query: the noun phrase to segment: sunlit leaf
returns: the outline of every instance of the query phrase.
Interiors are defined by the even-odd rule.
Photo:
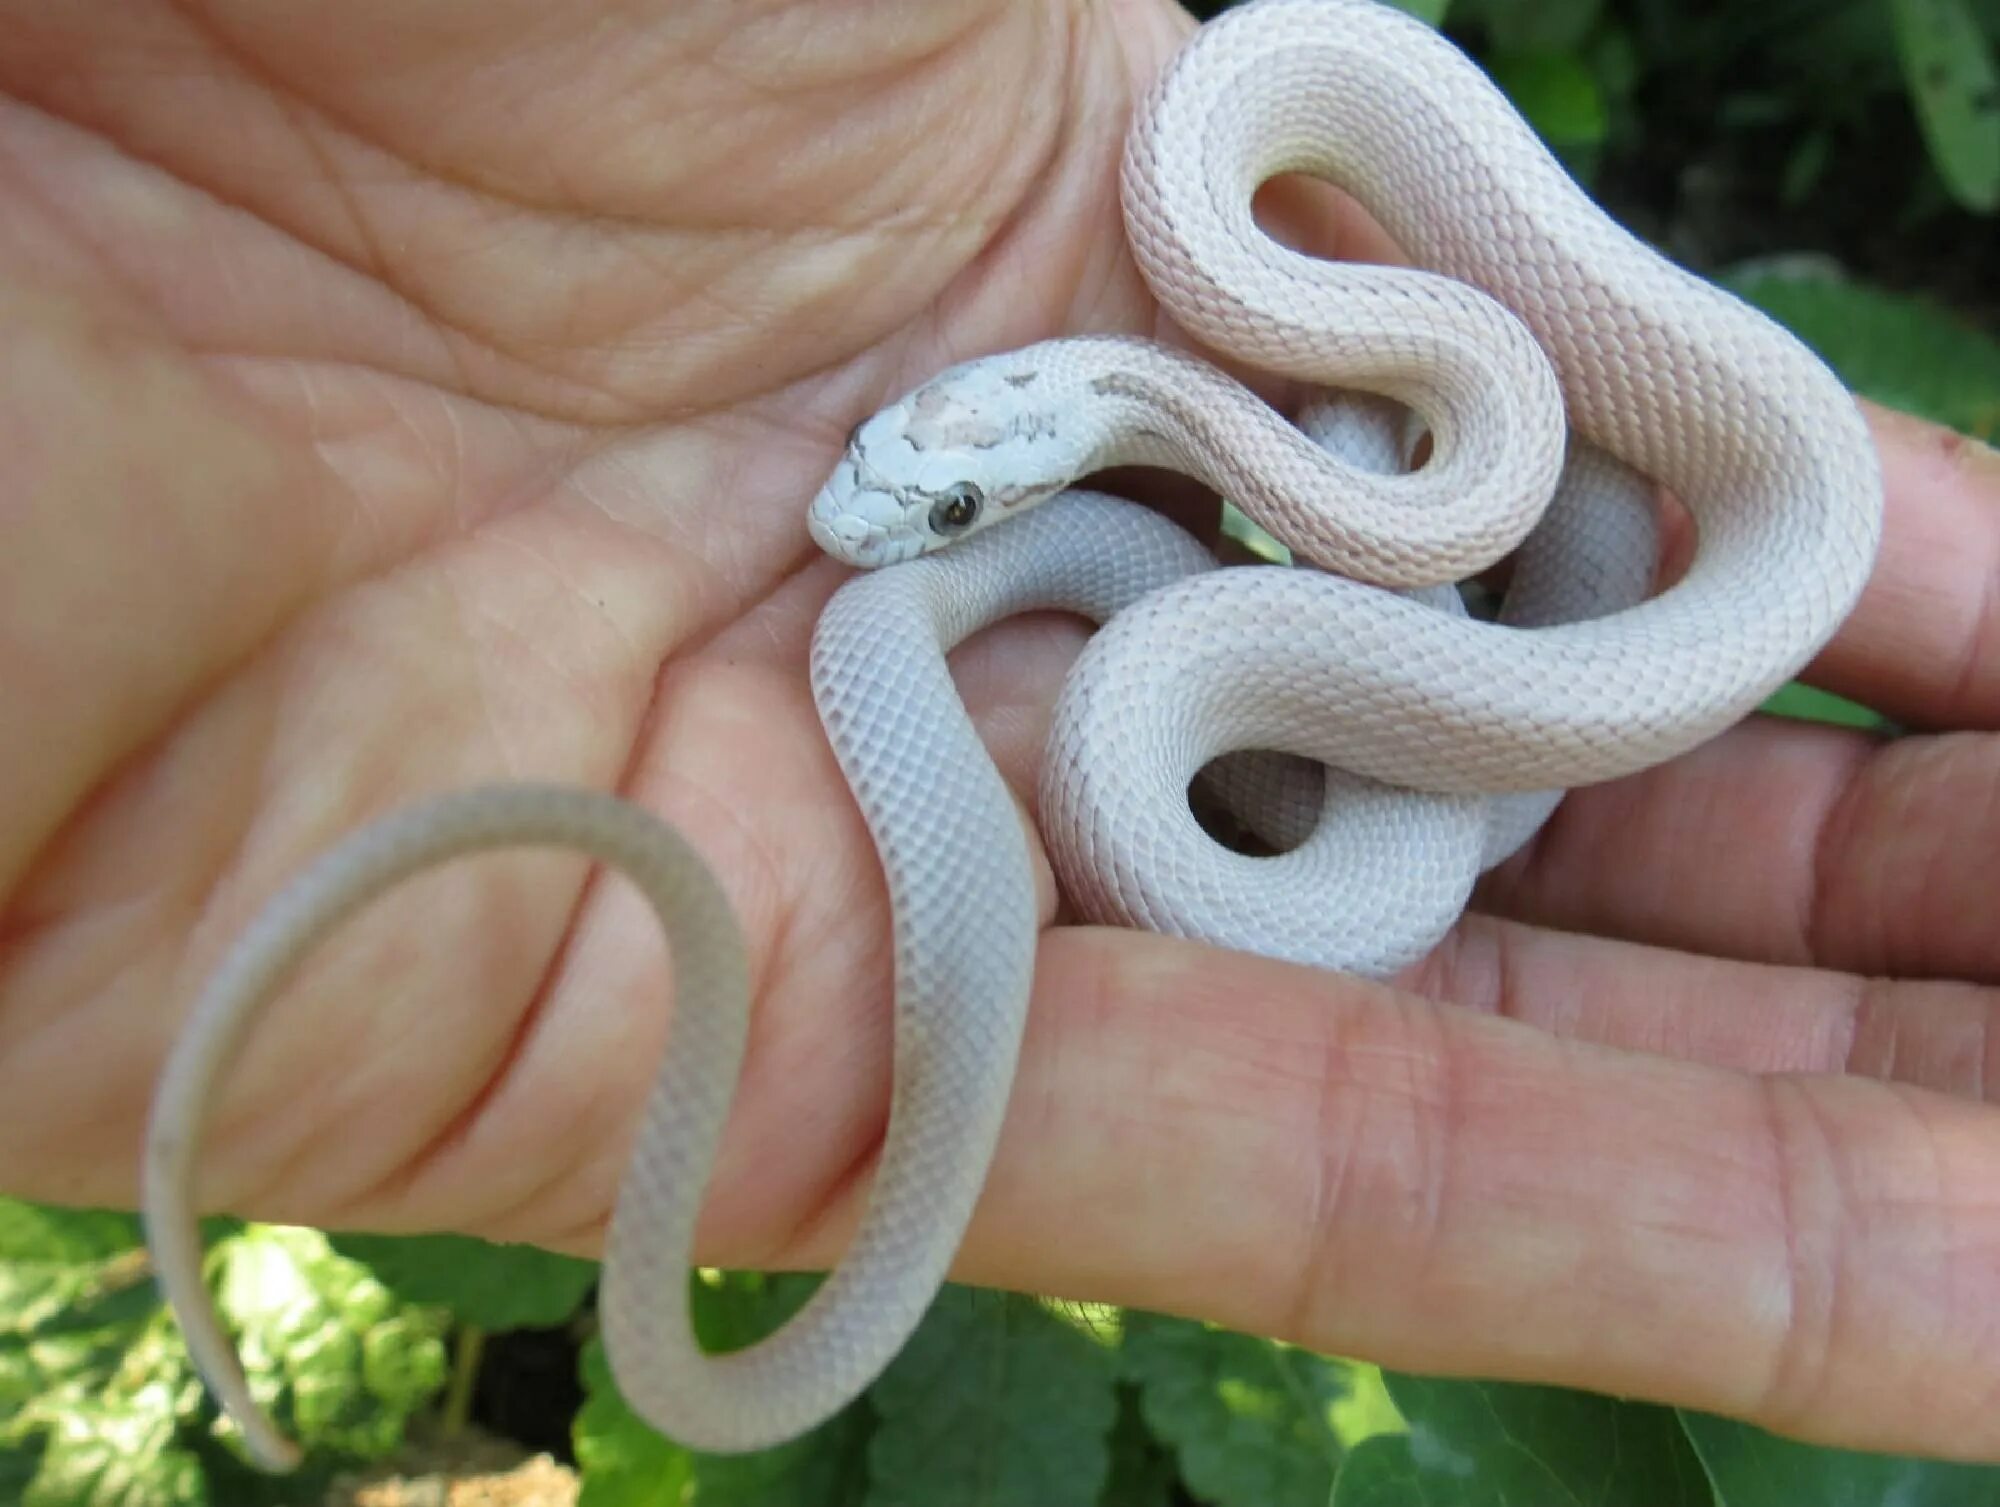
[[[444,1315],[436,1310],[401,1303],[364,1265],[336,1254],[322,1233],[295,1228],[251,1225],[213,1250],[218,1302],[237,1338],[252,1393],[301,1444],[366,1457],[385,1455],[402,1442],[409,1415],[441,1389],[445,1378]]]
[[[178,1423],[170,1411],[146,1412],[134,1407],[129,1399],[101,1406],[82,1402],[65,1410],[59,1425],[50,1431],[38,1471],[23,1493],[21,1507],[204,1507],[211,1499],[205,1474],[196,1455],[174,1441]]]

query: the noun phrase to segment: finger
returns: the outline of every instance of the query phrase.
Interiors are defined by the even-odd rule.
[[[1260,226],[1282,245],[1329,259],[1387,265],[1406,265],[1409,259],[1356,199],[1328,182],[1299,174],[1284,174],[1264,182],[1253,199],[1253,211]]]
[[[1760,717],[1675,761],[1627,779],[1571,792],[1530,847],[1483,880],[1475,901],[1480,908],[1542,925],[1751,960],[1822,967],[1869,975],[2000,980],[2000,938],[1989,913],[1991,855],[2000,839],[2000,740],[1986,734],[1953,734],[1891,741],[1844,729]]]
[[[1823,969],[1757,964],[1558,931],[1477,914],[1464,919],[1441,946],[1397,981],[1426,998],[1519,1020],[1556,1036],[1751,1073],[1847,1072],[1972,1099],[2000,1097],[2000,990],[1954,981],[1870,979]]]
[[[1035,1017],[1003,1144],[960,1268],[969,1280],[1175,1311],[1414,1371],[1550,1381],[1722,1412],[1801,1436],[1866,1448],[2000,1457],[1994,1354],[2000,1337],[2000,1215],[1990,1195],[2000,1118],[1982,1106],[1839,1076],[1759,1077],[1586,1045],[1384,989],[1133,933],[1054,933],[1044,946]]]
[[[1872,405],[1867,408],[1884,467],[1886,502],[1883,540],[1876,568],[1851,618],[1805,676],[1812,683],[1865,704],[1904,724],[1923,727],[1988,728],[2000,726],[2000,533],[2000,452],[1939,426]]]

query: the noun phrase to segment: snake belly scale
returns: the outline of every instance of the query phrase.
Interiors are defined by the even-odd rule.
[[[1589,203],[1475,66],[1431,30],[1372,0],[1258,0],[1202,28],[1135,115],[1122,174],[1126,225],[1141,273],[1184,330],[1245,364],[1327,390],[1295,427],[1208,364],[1141,341],[1079,336],[946,370],[859,427],[807,520],[825,550],[870,571],[838,591],[817,628],[810,674],[823,721],[882,860],[895,928],[894,1085],[889,1126],[858,1234],[828,1280],[784,1330],[744,1352],[706,1355],[690,1333],[685,1280],[697,1214],[742,1060],[750,1002],[742,944],[719,888],[693,849],[646,811],[608,795],[536,785],[477,788],[398,811],[344,841],[281,892],[214,973],[169,1056],[147,1134],[144,1207],[160,1275],[204,1375],[266,1465],[297,1458],[254,1402],[205,1287],[194,1215],[194,1158],[207,1097],[261,1008],[325,931],[417,868],[486,849],[535,843],[576,847],[633,879],[667,927],[677,980],[671,1036],[612,1219],[601,1297],[606,1339],[618,1384],[642,1417],[683,1444],[747,1450],[794,1438],[846,1405],[892,1360],[947,1273],[994,1153],[1024,1026],[1037,927],[1028,848],[1013,801],[955,698],[943,652],[988,622],[1037,607],[1105,620],[1064,685],[1043,766],[1039,824],[1066,893],[1085,915],[1373,975],[1390,973],[1437,942],[1480,871],[1524,841],[1568,786],[1616,777],[1687,750],[1751,710],[1825,644],[1866,583],[1880,532],[1881,482],[1864,421],[1836,379],[1789,335],[1634,241]],[[1187,536],[1142,508],[1069,488],[1092,470],[1127,462],[1171,465],[1213,483],[1318,569],[1217,569]],[[1277,246],[1251,218],[1252,190],[1282,172],[1315,173],[1353,192],[1423,269],[1332,265]],[[1286,834],[1280,859],[1243,859],[1195,827],[1185,791],[1205,767],[1252,824]],[[1653,596],[1649,482],[1669,486],[1695,515],[1700,543],[1683,579]],[[1500,622],[1470,618],[1448,586],[1521,547]],[[1409,466],[1414,428],[1428,436],[1429,459]]]

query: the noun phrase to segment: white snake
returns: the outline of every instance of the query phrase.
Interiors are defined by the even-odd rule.
[[[811,512],[812,533],[830,552],[866,566],[924,556],[844,586],[821,618],[811,671],[822,718],[881,855],[896,921],[895,1073],[891,1119],[860,1232],[825,1286],[779,1335],[726,1357],[702,1354],[689,1331],[685,1279],[695,1219],[743,1054],[749,1003],[742,945],[719,889],[692,849],[651,816],[610,796],[545,787],[475,789],[396,813],[337,847],[271,903],[204,990],[167,1065],[146,1143],[145,1208],[162,1278],[200,1366],[259,1458],[277,1467],[296,1457],[251,1399],[203,1284],[191,1199],[196,1138],[209,1089],[260,1007],[325,930],[403,875],[452,855],[523,842],[578,847],[633,877],[661,913],[677,969],[672,1038],[612,1221],[601,1295],[605,1332],[619,1385],[641,1416],[684,1444],[724,1451],[765,1447],[813,1427],[861,1392],[900,1348],[946,1274],[996,1145],[1025,1016],[1037,926],[1027,850],[1011,799],[952,690],[943,650],[983,624],[1036,605],[1108,618],[1066,683],[1043,767],[1040,823],[1066,892],[1083,913],[1363,973],[1386,974],[1424,953],[1460,913],[1475,875],[1533,832],[1563,787],[1617,777],[1686,750],[1747,713],[1823,646],[1863,588],[1880,534],[1881,479],[1864,421],[1834,376],[1776,326],[1645,249],[1590,204],[1476,67],[1429,29],[1371,0],[1261,0],[1203,28],[1134,119],[1123,175],[1127,226],[1143,275],[1185,330],[1252,367],[1373,398],[1328,397],[1294,429],[1232,379],[1156,345],[1105,337],[1060,340],[954,367],[861,426]],[[1091,470],[1125,462],[1164,463],[1207,479],[1321,570],[1215,569],[1191,540],[1143,509],[1065,488]],[[1326,264],[1278,247],[1251,220],[1251,190],[1288,170],[1328,177],[1353,192],[1425,271]],[[1212,842],[1189,814],[1188,780],[1217,756],[1252,748],[1313,760],[1225,759],[1212,773],[1226,796],[1290,852],[1250,859]],[[1670,487],[1696,516],[1700,546],[1682,581],[1648,600],[1654,543],[1645,477]],[[1498,623],[1474,620],[1447,588],[1511,551],[1528,534]],[[1420,418],[1432,454],[1414,471],[1408,457],[1406,409]]]

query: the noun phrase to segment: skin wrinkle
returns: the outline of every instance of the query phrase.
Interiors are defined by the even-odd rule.
[[[308,94],[299,81],[234,40],[186,0],[170,0],[171,6],[213,50],[246,79],[297,110],[293,117],[303,143],[310,145],[325,167],[328,181],[345,186],[336,164],[319,151],[304,122],[314,117],[347,140],[429,184],[452,189],[475,203],[569,226],[581,221],[585,228],[634,232],[647,236],[682,232],[704,236],[738,230],[758,235],[768,233],[764,224],[677,216],[670,226],[655,211],[634,205],[607,206],[600,195],[550,196],[508,186],[499,175],[475,178],[444,159],[414,154],[321,94]],[[948,48],[941,47],[882,70],[919,76]],[[662,70],[634,67],[633,89],[649,94],[658,93]],[[824,221],[818,227],[834,232],[876,229],[880,216],[861,222]],[[852,78],[836,78],[821,86],[829,93],[851,99],[856,87]],[[353,226],[372,246],[374,239],[357,208]],[[869,75],[875,87],[859,91],[865,95],[878,94],[881,78]],[[797,90],[772,96],[795,103]],[[787,229],[813,229],[813,221],[787,225]],[[593,100],[592,113],[604,111],[606,100]],[[905,213],[921,214],[920,208],[907,207]]]
[[[560,1049],[561,1037],[574,1029],[576,1010],[556,996],[576,993],[571,977],[584,971],[602,913],[620,897],[644,908],[619,877],[597,874],[592,876],[578,897],[577,922],[538,984],[530,1008],[530,1015],[506,1070],[488,1074],[476,1115],[468,1117],[457,1141],[437,1147],[437,1155],[415,1170],[405,1198],[414,1207],[421,1207],[433,1183],[441,1190],[449,1189],[454,1159],[471,1169],[481,1203],[498,1182],[481,1154],[481,1141],[490,1133],[504,1139],[504,1130],[489,1125],[507,1110],[509,1097],[521,1091],[522,1079],[545,1080],[550,1074],[537,1055]],[[610,1114],[604,1084],[565,1084],[555,1103],[541,1102],[553,1121],[574,1124],[580,1131],[567,1150],[519,1183],[494,1228],[494,1236],[543,1243],[542,1223],[570,1206],[587,1210],[578,1227],[594,1232],[600,1244],[574,1253],[597,1256],[617,1186],[615,1171],[592,1157],[593,1148],[607,1141],[622,1148],[630,1138],[630,1125]],[[669,965],[644,983],[643,1001],[671,1006],[678,980]],[[658,924],[647,912],[635,920],[651,936]],[[520,1172],[521,1158],[508,1158],[505,1169],[508,1179]],[[620,1032],[621,1046],[631,1033]]]
[[[828,1231],[836,1233],[843,1249],[886,1130],[888,1110],[885,1096],[870,1095],[868,1117],[854,1138],[854,1150],[845,1162],[826,1171],[816,1181],[817,1194],[800,1202],[801,1212],[745,1255],[755,1262],[788,1269],[797,1265],[791,1254],[809,1245],[819,1246]],[[794,956],[789,947],[798,927],[796,904],[779,903],[770,908],[776,923],[752,954],[766,959],[762,971],[752,976],[752,1000],[760,1002],[780,994],[786,981],[804,982],[815,970],[807,966],[818,956],[813,948]],[[867,940],[862,976],[877,981],[873,992],[886,1001],[894,975],[893,939],[871,849],[865,905],[848,912],[851,921],[865,915],[871,920],[862,934]],[[748,1099],[772,1055],[754,1050],[768,1013],[753,1004],[751,1052],[746,1056],[744,1094]],[[797,870],[768,859],[769,849],[759,849],[770,862],[767,887],[775,894],[789,893],[781,877]],[[862,819],[850,802],[842,808],[845,821],[856,828]],[[840,929],[838,941],[849,944],[855,939],[852,925]],[[725,1169],[719,1165],[715,1181],[720,1185]],[[830,748],[821,755],[831,763]]]
[[[1975,1056],[1975,1075],[1973,1083],[1973,1096],[1982,1102],[2000,1102],[2000,1010],[1987,1010],[1982,1016],[1982,1027],[1979,1038],[1980,1049]]]
[[[1341,1289],[1337,1236],[1342,1222],[1337,1216],[1347,1210],[1349,1180],[1354,1154],[1352,1136],[1340,1134],[1362,1116],[1337,1114],[1341,1088],[1348,1082],[1337,1026],[1330,1016],[1319,1036],[1317,1088],[1311,1120],[1318,1174],[1310,1180],[1298,1248],[1298,1264],[1289,1281],[1294,1296],[1284,1313],[1291,1333],[1314,1333],[1313,1316],[1324,1293]]]
[[[1756,1079],[1769,1145],[1770,1183],[1781,1218],[1787,1280],[1783,1316],[1771,1335],[1769,1363],[1751,1406],[1782,1432],[1810,1416],[1810,1402],[1824,1391],[1838,1306],[1838,1261],[1826,1262],[1825,1253],[1839,1250],[1838,1241],[1826,1236],[1824,1223],[1809,1225],[1802,1208],[1808,1171],[1830,1176],[1825,1142],[1817,1138],[1818,1127],[1806,1085],[1776,1074]],[[1806,1133],[1812,1132],[1814,1152],[1806,1152]]]
[[[370,253],[358,260],[319,237],[312,240],[313,249],[388,290],[441,336],[443,353],[456,369],[455,390],[488,402],[509,400],[489,383],[475,380],[460,351],[467,342],[478,352],[612,405],[607,412],[579,411],[574,403],[565,404],[559,415],[545,406],[532,410],[543,416],[603,423],[618,422],[642,416],[616,385],[587,381],[579,370],[556,371],[534,358],[531,348],[520,343],[497,343],[486,333],[451,315],[396,274],[369,219],[346,189],[347,180],[295,111],[286,112],[298,140],[324,168],[324,180],[335,185],[358,236]],[[297,94],[284,79],[258,67],[252,57],[233,51],[228,58],[246,77],[280,92],[287,102],[325,117],[332,127],[349,133],[360,145],[416,175],[427,171],[387,146],[358,133],[351,123],[331,116],[322,106]],[[306,234],[304,227],[273,221],[264,209],[226,195],[211,178],[204,191],[292,237]],[[653,223],[640,226],[654,236],[669,236],[676,245],[704,235],[702,227],[684,222],[669,226]],[[878,221],[863,233],[864,240],[907,240],[903,225]],[[480,203],[483,189],[431,176],[429,186],[451,188]],[[754,229],[745,232],[793,251],[799,236]],[[558,215],[542,206],[501,201],[507,209],[554,220]],[[664,251],[655,267],[679,267],[687,258]],[[719,299],[717,291],[682,286],[680,301],[695,293]],[[740,252],[718,259],[724,271],[740,261]],[[919,210],[905,210],[907,218],[926,219]],[[620,315],[616,327],[623,329],[629,323]],[[976,243],[980,237],[976,230],[967,238]],[[152,164],[171,172],[165,161]]]
[[[1963,867],[1963,839],[2000,819],[1991,806],[1990,748],[1974,735],[1884,741],[1864,733],[1760,719],[1676,765],[1596,789],[1573,792],[1532,849],[1481,883],[1477,903],[1550,926],[1766,961],[1925,975],[1981,970],[1992,950],[1947,940],[1965,928],[1955,914],[1900,901],[1918,859]],[[1754,847],[1761,876],[1797,851],[1798,880],[1739,887],[1730,868],[1709,884],[1702,875],[1717,863],[1732,865]],[[1634,840],[1658,853],[1649,881],[1619,869],[1619,855]],[[1903,817],[1892,814],[1903,790],[1922,797]],[[1935,819],[1950,808],[1950,826]]]
[[[1928,1155],[1929,1183],[1912,1193],[1898,1185],[1883,1203],[1898,1229],[1922,1223],[1931,1249],[1947,1264],[1947,1276],[1958,1279],[1951,1284],[1951,1297],[1941,1306],[1945,1315],[1976,1315],[1982,1312],[1982,1295],[1977,1285],[1962,1280],[1968,1271],[1977,1272],[1991,1266],[1986,1251],[1975,1239],[1957,1238],[1948,1224],[1938,1228],[1937,1209],[1952,1203],[1984,1217],[1989,1227],[2000,1223],[1991,1193],[1976,1201],[1952,1198],[1953,1183],[1944,1149],[1953,1128],[1940,1125],[1939,1101],[1894,1082],[1886,1086],[1895,1104],[1907,1111],[1911,1121],[1925,1128],[1924,1148]],[[2000,1392],[2000,1373],[1991,1372],[1968,1388],[1928,1388],[1943,1395],[1930,1398],[1934,1407],[1947,1408],[1955,1396],[1961,1411],[1950,1421],[1960,1433],[1974,1432],[1982,1419],[1991,1416],[1987,1406]]]
[[[1487,1015],[1507,1015],[1505,929],[1488,924],[1486,918],[1475,913],[1465,917],[1428,957],[1415,964],[1405,980],[1413,991],[1436,1002],[1453,1002]]]
[[[240,1160],[228,1164],[234,1176],[217,1177],[213,1167],[204,1169],[204,1197],[222,1208],[259,1207],[269,1209],[280,1222],[289,1222],[289,1212],[296,1207],[294,1189],[310,1183],[307,1175],[324,1152],[316,1127],[366,1121],[369,1104],[385,1097],[378,1092],[356,1091],[355,1083],[369,1080],[353,1071],[351,1043],[345,1051],[329,1043],[323,1047],[322,1069],[307,1085],[289,1087],[267,1080],[264,1092],[246,1097],[237,1090],[240,1107],[232,1117],[226,1109],[230,1096],[226,1092],[209,1112],[206,1133],[220,1143],[263,1148],[246,1169]],[[342,1178],[327,1179],[322,1173],[323,1197],[336,1223],[365,1192],[369,1182],[343,1184]],[[301,980],[313,979],[324,959],[308,959],[300,971]],[[244,1053],[247,1064],[258,1048],[253,1040]],[[339,1071],[342,1056],[349,1057],[349,1071]]]
[[[1881,979],[1857,977],[1848,986],[1852,1002],[1846,1014],[1848,1028],[1844,1048],[1838,1052],[1836,1059],[1843,1069],[1853,1071],[1857,1069],[1856,1059],[1862,1042],[1871,1038],[1871,1028],[1879,1017],[1887,1027],[1882,1036],[1886,1049],[1883,1060],[1872,1070],[1871,1075],[1894,1080],[1898,1067],[1899,1032],[1895,1029],[1902,1012],[1887,1008],[1887,992],[1894,987]]]
[[[132,144],[101,133],[92,132],[129,160],[168,175],[176,186],[197,192],[220,207],[240,213],[385,293],[438,337],[435,350],[454,376],[450,389],[462,396],[545,419],[558,416],[489,393],[479,393],[461,356],[460,345],[464,339],[479,345],[477,333],[457,328],[382,275],[382,268],[370,266],[370,259],[347,256],[329,244],[302,239],[299,230],[272,218],[247,199],[232,198],[212,182],[198,187],[177,175],[169,162],[145,155]],[[417,382],[431,380],[420,370],[349,358],[340,364],[376,371],[396,379]],[[629,421],[626,415],[561,414],[562,422],[604,427]],[[351,202],[346,190],[347,178],[328,166],[324,171],[343,203]],[[120,275],[128,292],[152,304],[157,300],[129,275]],[[121,266],[117,258],[103,255],[103,247],[93,246],[95,266],[113,272]],[[487,353],[502,362],[515,358],[497,346],[485,346]],[[60,206],[43,196],[40,201],[54,219],[60,218]],[[617,392],[603,389],[592,396],[618,399]],[[311,155],[324,163],[326,156],[315,148]],[[78,125],[73,119],[53,117],[70,126]],[[553,375],[527,367],[541,377]],[[197,354],[215,355],[215,351],[193,351]],[[268,352],[257,355],[272,360]]]
[[[185,0],[168,0],[168,5],[239,77],[259,88],[291,129],[295,143],[320,169],[320,182],[328,189],[360,248],[360,255],[338,250],[330,241],[305,237],[302,227],[284,225],[250,202],[223,194],[212,178],[201,189],[209,196],[259,220],[280,234],[303,242],[313,250],[389,292],[439,336],[439,351],[455,372],[455,389],[470,396],[477,390],[457,350],[460,340],[480,344],[477,332],[458,327],[391,277],[391,260],[344,174],[309,123],[314,114],[384,160],[415,174],[416,168],[392,151],[351,131],[292,89],[286,82],[257,68],[255,59],[229,46]],[[168,163],[138,150],[135,142],[106,136],[120,151],[187,183]],[[511,353],[489,346],[489,352],[505,361]]]
[[[1088,95],[1078,87],[1075,18],[1072,14],[1065,44],[1056,49],[1060,67],[1050,82],[1046,96],[1053,108],[1039,112],[1043,125],[1022,177],[1022,190],[992,224],[974,256],[967,264],[962,286],[991,288],[998,277],[1002,249],[1018,245],[1035,223],[1059,205],[1071,188],[1062,169],[1068,161],[1086,157],[1074,150],[1076,120]],[[1003,303],[1008,309],[1038,308],[1044,324],[1056,290],[1067,290],[1070,301],[1075,299],[1076,269],[1064,268],[1064,275],[1052,277],[1046,262],[1039,259],[1032,267],[1020,263],[1020,277]],[[951,351],[948,358],[955,362],[974,352]],[[1050,289],[1045,306],[1035,296],[1043,288]]]
[[[1862,833],[1882,852],[1872,866],[1853,865],[1858,887],[1848,904],[1844,935],[1854,938],[1845,950],[1848,965],[1934,977],[1943,967],[1964,967],[1976,977],[1992,975],[1991,946],[1980,947],[1977,960],[1938,956],[1938,947],[1931,942],[1930,917],[1954,913],[1950,846],[1941,840],[1912,851],[1907,840],[1924,808],[1923,780],[1930,767],[1945,762],[1950,749],[1944,741],[1890,744],[1875,764],[1873,798]],[[1990,780],[1985,783],[1987,796],[1975,806],[1968,791],[1957,815],[1968,831],[1990,829]],[[1901,906],[1892,906],[1891,897],[1898,890],[1910,898]],[[1859,828],[1862,818],[1857,813],[1852,822]]]
[[[1808,862],[1808,882],[1799,888],[1798,945],[1802,959],[1819,962],[1838,955],[1825,930],[1833,894],[1846,877],[1839,868],[1853,837],[1854,813],[1881,750],[1862,747],[1847,759],[1827,797],[1821,801]]]
[[[330,1221],[337,1226],[374,1201],[405,1203],[437,1165],[463,1149],[479,1133],[482,1121],[519,1068],[536,1034],[547,1025],[545,1010],[551,990],[566,968],[580,936],[579,917],[603,884],[612,877],[594,869],[584,869],[544,966],[531,982],[515,1015],[515,1025],[489,1071],[469,1084],[460,1107],[444,1119],[430,1139],[416,1143],[406,1159],[387,1168],[378,1182],[359,1191]],[[532,1228],[524,1213],[546,1199],[551,1188],[580,1174],[581,1153],[566,1160],[559,1159],[500,1206],[481,1209],[499,1239],[510,1228]]]
[[[473,1148],[495,1099],[511,1085],[514,1071],[547,1027],[548,987],[561,975],[582,932],[581,917],[601,891],[603,875],[569,855],[554,855],[551,850],[533,850],[543,864],[552,859],[575,867],[575,876],[565,879],[553,904],[549,900],[554,886],[545,882],[536,888],[533,924],[548,931],[540,960],[509,971],[515,975],[506,1009],[490,999],[479,1008],[482,1018],[499,1018],[512,1022],[506,1034],[493,1044],[486,1068],[463,1079],[457,1105],[441,1104],[428,1135],[419,1137],[400,1167],[390,1166],[379,1181],[358,1182],[342,1202],[336,1227],[358,1225],[358,1210],[379,1194],[394,1205],[411,1202],[440,1162]],[[477,1208],[482,1221],[493,1215],[512,1221],[532,1194],[520,1189],[495,1209],[490,1199],[509,1179],[489,1179],[479,1192]],[[403,1096],[392,1080],[381,1097],[394,1104]],[[488,883],[497,884],[506,870],[487,862]],[[559,1169],[553,1165],[539,1181],[544,1191]],[[580,1163],[572,1155],[566,1169],[575,1176]],[[475,864],[501,855],[481,855]]]
[[[266,1180],[264,1189],[254,1196],[266,1199],[291,1181],[294,1173],[293,1160],[309,1154],[310,1137],[304,1137],[296,1144],[293,1155],[272,1172]],[[349,1202],[365,1201],[369,1191],[365,1188],[350,1196]],[[293,1099],[283,1106],[288,1117],[299,1108]],[[410,1173],[413,1178],[422,1165],[420,1161],[411,1163]],[[301,1117],[308,1126],[315,1121],[310,1113]],[[504,1073],[489,1080],[494,1083],[504,1081]],[[495,731],[494,740],[499,736]]]
[[[535,1036],[547,1026],[551,993],[559,984],[582,937],[579,919],[608,876],[592,871],[580,887],[549,961],[532,987],[506,1049],[451,1121],[428,1142],[415,1147],[398,1177],[393,1171],[359,1203],[401,1192],[405,1198],[470,1145],[482,1128],[482,1123],[512,1087]],[[506,1238],[518,1230],[527,1239],[534,1227],[525,1212],[548,1199],[552,1190],[583,1183],[589,1151],[585,1141],[569,1157],[551,1164],[500,1209],[484,1211],[496,1238]],[[612,788],[630,796],[643,762],[644,740],[635,736]],[[781,906],[769,956],[775,959],[791,919]],[[667,682],[664,672],[655,679],[646,717],[650,718],[661,703]],[[609,1213],[584,1227],[601,1238]],[[666,1006],[670,1011],[675,980],[669,958]],[[752,1002],[764,993],[753,975]],[[753,964],[767,953],[752,952]]]
[[[1997,679],[1989,670],[1988,638],[2000,635],[2000,560],[1990,548],[1974,576],[1978,583],[1978,596],[1971,606],[1971,623],[1957,638],[1958,654],[1946,684],[1945,699],[1949,705],[1969,705],[1977,702],[1979,689]]]
[[[509,651],[499,659],[509,668],[524,661],[541,665],[580,702],[595,700],[581,675],[568,669],[509,616],[479,602],[477,592],[468,592],[462,607],[470,641],[486,642],[495,636],[506,642]],[[533,549],[526,541],[490,527],[479,532],[480,543],[518,552],[558,587],[566,599],[586,611],[582,614],[612,630],[636,660],[642,657],[637,644],[584,583],[563,569],[554,555]],[[522,761],[505,756],[503,733],[491,716],[489,703],[489,730],[493,744],[502,748],[502,763],[515,775],[527,766]],[[490,680],[494,667],[489,661],[481,661],[479,680]],[[650,683],[651,675],[636,678]]]

